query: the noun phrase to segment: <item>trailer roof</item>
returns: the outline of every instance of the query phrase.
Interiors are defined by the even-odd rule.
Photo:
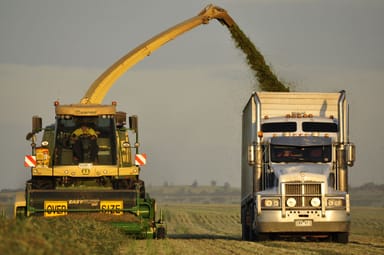
[[[297,113],[304,113],[311,114],[314,116],[328,117],[332,115],[337,118],[338,114],[338,101],[341,94],[339,92],[333,93],[311,92],[258,92],[256,93],[260,100],[261,104],[261,115],[271,117],[285,116],[286,114]]]

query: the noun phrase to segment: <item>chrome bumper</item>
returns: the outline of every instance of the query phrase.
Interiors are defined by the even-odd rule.
[[[282,212],[278,210],[263,210],[261,214],[255,217],[255,221],[253,223],[253,228],[256,232],[263,233],[292,233],[315,232],[321,233],[338,232],[349,232],[350,228],[350,217],[345,210],[330,210],[325,212],[325,216],[322,216],[321,210],[287,211],[286,217],[282,217]]]

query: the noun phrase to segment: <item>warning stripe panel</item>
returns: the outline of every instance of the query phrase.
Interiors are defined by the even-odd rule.
[[[36,165],[36,156],[28,155],[25,156],[24,166],[27,167],[35,167]]]
[[[135,159],[135,165],[139,165],[139,166],[147,164],[146,163],[146,159],[147,157],[145,153],[141,154],[136,154]]]

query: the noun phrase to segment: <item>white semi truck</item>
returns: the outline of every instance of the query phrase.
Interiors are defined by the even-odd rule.
[[[290,92],[254,92],[243,110],[242,143],[242,171],[241,210],[242,236],[243,240],[262,240],[283,236],[314,237],[326,237],[335,242],[347,243],[349,239],[350,221],[350,202],[348,190],[348,167],[353,165],[355,158],[355,147],[349,140],[348,106],[345,91],[334,93]]]

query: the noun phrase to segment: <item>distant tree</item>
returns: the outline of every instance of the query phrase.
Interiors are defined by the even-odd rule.
[[[168,181],[165,181],[163,185],[163,187],[168,187],[169,186]]]
[[[212,187],[216,187],[217,183],[214,179],[213,181],[212,179],[211,184]]]
[[[194,180],[194,181],[191,186],[194,187],[198,187],[198,183],[197,180]]]
[[[230,189],[230,183],[229,182],[225,182],[224,185],[224,190],[226,190],[226,191]]]

